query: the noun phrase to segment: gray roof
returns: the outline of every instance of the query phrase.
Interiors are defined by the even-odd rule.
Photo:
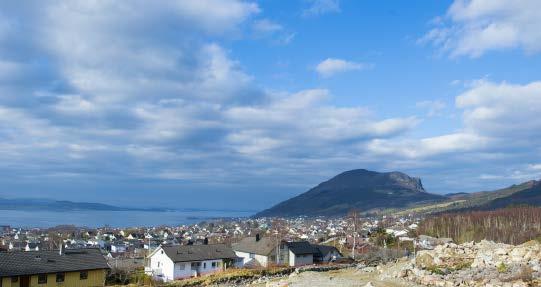
[[[317,255],[316,253],[316,256],[324,257],[325,256],[333,251],[335,251],[341,255],[342,255],[338,250],[337,248],[333,246],[323,245],[312,244],[312,246],[316,248],[319,251]]]
[[[257,241],[256,242],[256,237],[245,237],[241,241],[237,243],[232,245],[233,250],[242,252],[251,253],[267,256],[274,250],[277,245],[277,243],[275,239],[268,237],[264,237]]]
[[[297,242],[288,242],[286,243],[290,251],[297,255],[308,254],[315,254],[319,253],[319,251],[316,247],[312,246],[309,242],[305,241],[299,241]]]
[[[98,249],[79,249],[77,250],[67,250],[61,255],[56,251],[0,252],[0,277],[38,274],[64,272],[103,269],[108,269],[109,267],[104,257]]]
[[[193,245],[163,246],[161,247],[168,257],[174,262],[202,261],[204,260],[227,259],[233,259],[237,258],[237,257],[231,248],[223,244],[214,244],[210,245]]]

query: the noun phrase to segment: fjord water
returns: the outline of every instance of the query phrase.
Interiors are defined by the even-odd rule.
[[[9,210],[0,210],[0,225],[9,225],[13,227],[23,227],[27,228],[38,227],[51,227],[59,225],[73,225],[81,227],[101,227],[105,226],[118,227],[157,226],[163,225],[172,226],[195,223],[218,218],[226,218],[247,217],[253,214],[253,211],[95,211],[89,210],[58,212],[54,211],[31,211]]]

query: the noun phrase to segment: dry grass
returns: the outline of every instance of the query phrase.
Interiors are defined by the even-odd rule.
[[[230,269],[226,271],[202,277],[188,279],[176,281],[163,286],[174,287],[208,286],[222,283],[233,282],[239,282],[249,280],[254,280],[261,277],[266,276],[270,276],[285,275],[293,272],[294,268],[284,267],[273,267],[275,268],[261,269]]]

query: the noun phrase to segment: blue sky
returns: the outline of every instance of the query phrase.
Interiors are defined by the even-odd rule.
[[[302,192],[342,171],[357,168],[385,171],[399,170],[422,178],[427,191],[438,193],[489,190],[533,179],[541,176],[541,56],[541,22],[536,14],[541,7],[538,0],[510,2],[501,0],[407,1],[304,0],[292,1],[218,0],[182,1],[102,1],[35,1],[0,4],[0,168],[1,197],[37,197],[104,202],[122,205],[260,209]]]

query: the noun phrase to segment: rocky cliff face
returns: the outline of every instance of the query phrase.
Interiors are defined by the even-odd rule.
[[[389,172],[388,176],[391,182],[393,182],[398,186],[415,191],[421,192],[425,192],[420,178],[415,177],[411,177],[403,173],[399,172]]]

